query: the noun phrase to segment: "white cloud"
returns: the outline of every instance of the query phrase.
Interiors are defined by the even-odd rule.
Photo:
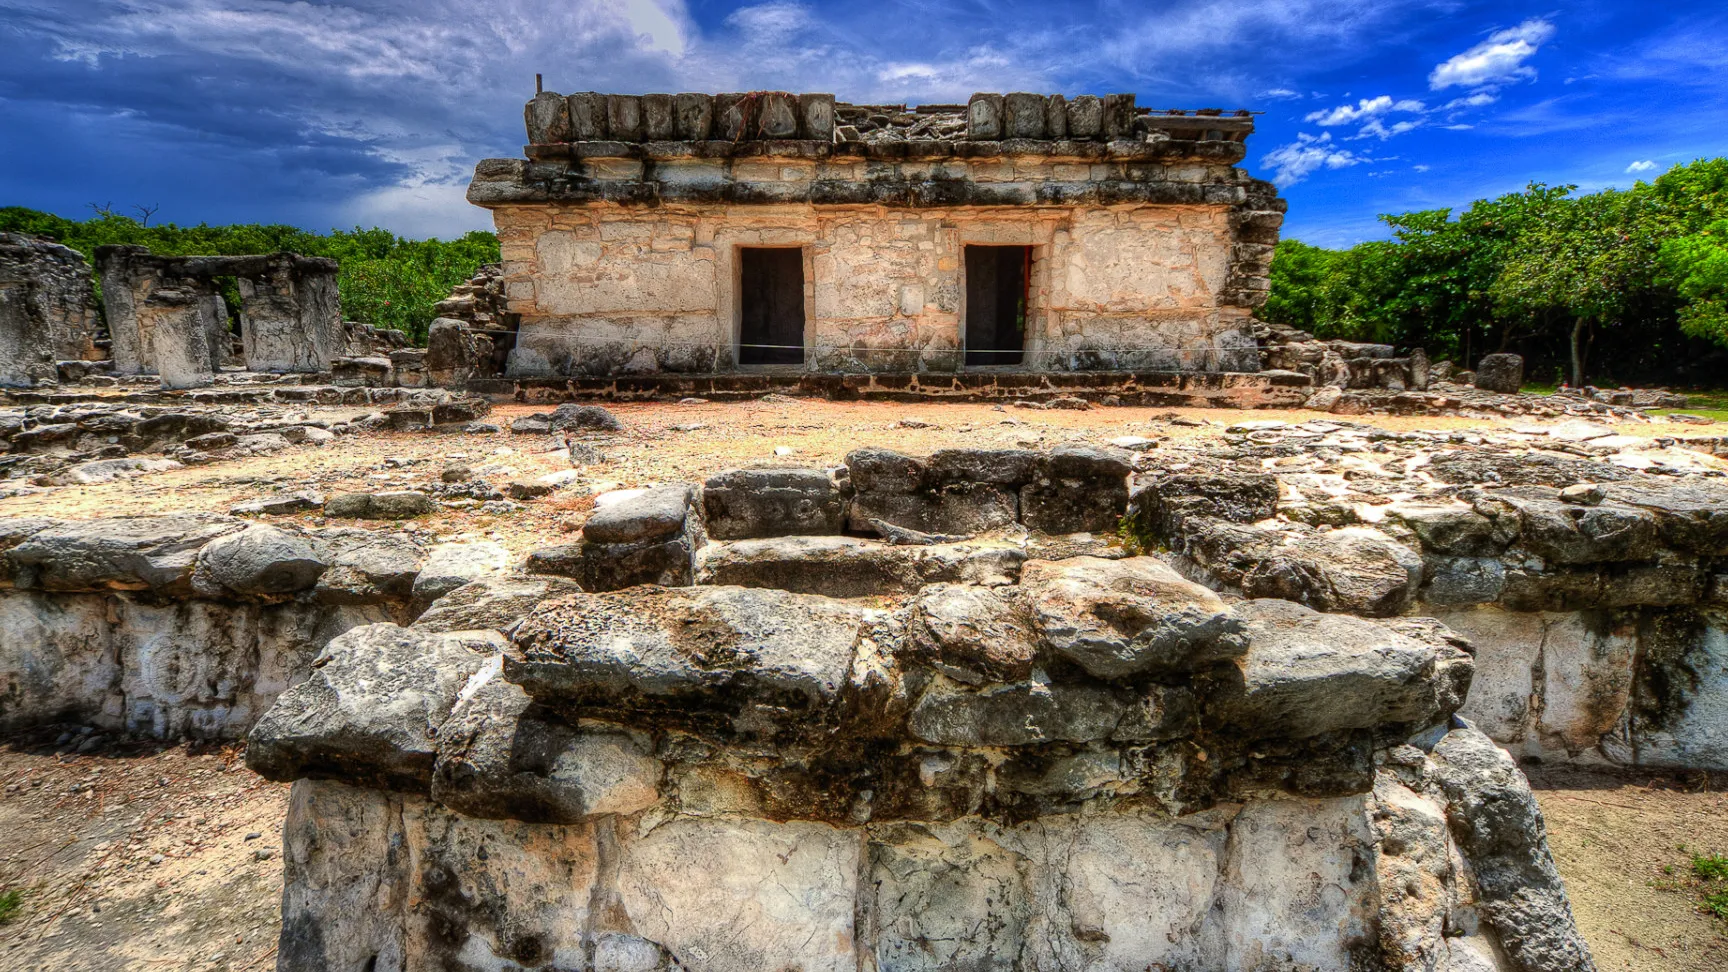
[[[1355,105],[1346,104],[1330,109],[1312,112],[1305,116],[1306,121],[1327,127],[1361,123],[1362,127],[1352,139],[1378,138],[1384,140],[1420,127],[1422,123],[1421,119],[1400,121],[1387,125],[1383,117],[1394,112],[1422,115],[1428,110],[1423,102],[1415,99],[1394,100],[1389,94],[1371,98],[1363,98]]]
[[[1457,86],[1472,88],[1505,83],[1534,76],[1536,71],[1524,63],[1556,32],[1553,24],[1545,19],[1533,18],[1511,28],[1495,32],[1486,40],[1436,66],[1429,78],[1431,88],[1435,91]]]
[[[1298,99],[1303,97],[1299,92],[1285,88],[1273,88],[1260,93],[1260,97],[1263,98],[1279,100]]]
[[[1388,126],[1380,119],[1376,118],[1365,124],[1351,140],[1355,140],[1374,137],[1384,140],[1407,132],[1422,126],[1422,121],[1400,121]]]
[[[1468,96],[1451,100],[1441,107],[1442,111],[1452,111],[1485,106],[1496,102],[1500,99],[1498,94],[1490,90],[1476,92]]]
[[[1424,173],[1430,170],[1431,166],[1424,164],[1417,164],[1412,166],[1413,170],[1419,173]]]
[[[1657,168],[1657,164],[1652,160],[1639,160],[1631,163],[1625,171],[1629,174],[1632,173],[1638,173],[1651,171]]]
[[[1340,169],[1372,161],[1368,156],[1344,149],[1333,144],[1330,133],[1322,133],[1317,136],[1299,132],[1297,141],[1273,149],[1264,156],[1263,164],[1273,170],[1275,183],[1281,187],[1293,185],[1321,168]]]

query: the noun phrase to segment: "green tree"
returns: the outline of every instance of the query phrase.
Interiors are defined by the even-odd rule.
[[[1728,347],[1728,218],[1710,224],[1697,233],[1668,240],[1662,244],[1659,255],[1665,282],[1672,284],[1686,303],[1679,312],[1679,320],[1684,333]]]
[[[1568,200],[1525,231],[1513,257],[1505,264],[1490,290],[1501,313],[1530,315],[1561,314],[1570,320],[1569,351],[1572,383],[1582,385],[1587,374],[1588,350],[1595,329],[1625,326],[1640,298],[1657,284],[1659,235],[1651,196],[1646,192],[1609,190]]]

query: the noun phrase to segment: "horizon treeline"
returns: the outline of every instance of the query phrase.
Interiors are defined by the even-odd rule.
[[[1701,386],[1728,385],[1728,159],[1713,158],[1675,167],[1649,183],[1579,195],[1575,186],[1530,185],[1522,192],[1477,201],[1461,212],[1440,209],[1381,216],[1393,238],[1334,251],[1287,238],[1279,244],[1272,266],[1270,295],[1259,317],[1331,338],[1418,347],[1471,368],[1484,354],[1508,350],[1525,355],[1529,380],[1598,384],[1657,382]]]
[[[407,332],[416,344],[424,345],[435,305],[447,297],[453,287],[468,280],[482,264],[500,262],[499,244],[493,232],[473,231],[453,240],[411,240],[377,228],[312,233],[293,226],[249,224],[180,226],[172,223],[153,225],[100,207],[91,219],[76,220],[21,207],[0,207],[0,232],[15,232],[50,238],[80,252],[93,263],[94,248],[107,244],[142,245],[161,255],[250,255],[283,251],[338,259],[340,298],[344,319]],[[238,315],[238,294],[226,287],[230,316]]]

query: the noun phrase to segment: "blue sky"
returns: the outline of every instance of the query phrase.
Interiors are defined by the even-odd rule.
[[[521,104],[541,71],[550,90],[652,91],[782,89],[833,92],[844,101],[962,101],[971,91],[1136,92],[1143,106],[1261,109],[1245,166],[1280,183],[1291,207],[1285,235],[1331,246],[1384,235],[1375,214],[1456,205],[1539,181],[1597,188],[1652,177],[1671,165],[1728,150],[1728,9],[1707,3],[1613,0],[1567,4],[1316,0],[1151,3],[951,0],[738,3],[710,0],[0,0],[0,202],[87,216],[90,203],[159,207],[158,221],[289,221],[312,229],[377,224],[409,235],[449,235],[491,224],[462,198],[475,159],[521,152]]]

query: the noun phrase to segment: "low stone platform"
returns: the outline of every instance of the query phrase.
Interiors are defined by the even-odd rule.
[[[1113,398],[1123,404],[1243,408],[1299,407],[1313,392],[1309,378],[1296,373],[1272,371],[1255,373],[1155,372],[950,372],[839,374],[784,371],[744,371],[733,373],[695,375],[673,374],[609,377],[474,379],[464,386],[469,393],[532,403],[552,403],[584,399],[619,400],[696,397],[718,400],[736,400],[775,394],[822,397],[837,400],[883,400],[1044,401],[1065,395],[1094,400]]]

